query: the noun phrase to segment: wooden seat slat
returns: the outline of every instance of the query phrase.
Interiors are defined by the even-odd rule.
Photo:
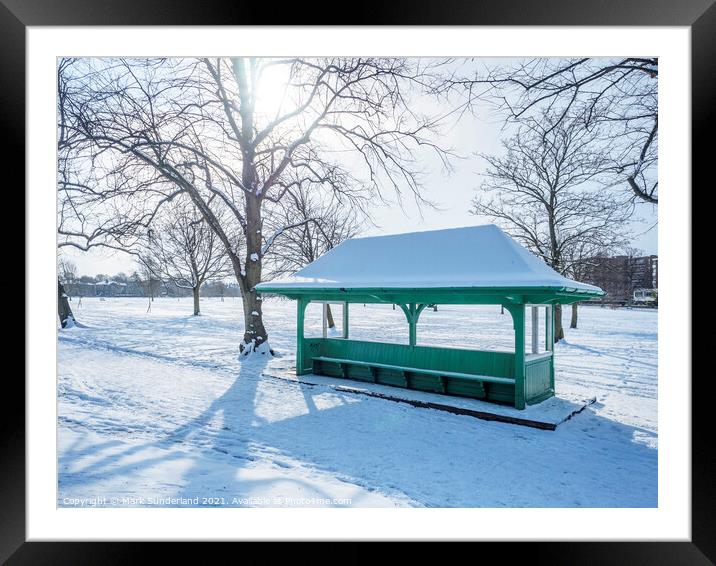
[[[316,361],[340,364],[354,365],[364,367],[373,367],[393,370],[412,373],[417,373],[468,380],[492,383],[496,383],[514,385],[515,381],[513,378],[480,375],[420,368],[402,366],[372,362],[368,362],[346,359],[318,356],[311,359]]]

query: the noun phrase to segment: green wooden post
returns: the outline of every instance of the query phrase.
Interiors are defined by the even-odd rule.
[[[345,301],[343,311],[343,338],[348,340],[349,336],[349,303]]]
[[[416,346],[416,332],[414,316],[415,306],[414,302],[409,304],[400,304],[398,305],[404,313],[408,322],[409,328],[409,346]]]
[[[515,398],[514,402],[517,409],[524,409],[526,404],[525,393],[525,308],[524,304],[515,304],[507,307],[512,316],[515,334],[515,356],[514,360]]]
[[[409,306],[409,310],[410,314],[409,319],[409,346],[415,346],[417,341],[417,331],[416,324],[417,326],[416,313],[416,306],[413,302]]]
[[[555,319],[555,309],[553,306],[549,309],[550,313],[549,320],[549,330],[547,339],[549,342],[548,350],[552,352],[550,367],[550,386],[553,391],[555,390],[555,365],[554,342],[553,335],[554,337]]]
[[[421,303],[419,304],[413,303],[406,304],[399,304],[405,315],[409,325],[409,346],[416,346],[417,342],[417,323],[422,312],[426,307],[428,303]]]
[[[304,354],[305,350],[304,337],[304,330],[305,310],[308,302],[304,299],[297,299],[297,339],[296,362],[296,375],[302,375],[306,373],[304,366]]]

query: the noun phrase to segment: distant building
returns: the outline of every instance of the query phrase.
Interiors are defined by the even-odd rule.
[[[77,280],[70,282],[63,282],[65,290],[69,297],[148,297],[150,292],[148,281],[141,281],[132,279],[127,282],[104,280],[98,282]],[[237,283],[215,282],[210,281],[205,283],[202,287],[201,295],[205,297],[241,297],[240,289]],[[173,283],[154,280],[153,292],[155,297],[184,297],[191,296],[191,290],[177,286]]]
[[[89,297],[96,296],[96,284],[92,282],[73,281],[75,282],[64,282],[65,293],[70,297]]]
[[[607,294],[598,301],[608,303],[628,303],[632,302],[634,291],[638,289],[658,289],[658,255],[653,255],[639,257],[633,256],[618,256],[593,258],[586,269],[586,274],[582,281],[598,286],[603,289]]]
[[[95,283],[96,296],[110,297],[117,296],[127,296],[127,284],[114,281],[106,281],[108,280]]]

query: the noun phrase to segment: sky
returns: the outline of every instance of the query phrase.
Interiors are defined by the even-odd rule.
[[[458,227],[490,223],[491,219],[470,214],[470,204],[473,198],[480,193],[481,175],[487,163],[475,153],[498,154],[502,151],[502,139],[507,135],[503,127],[503,122],[485,109],[481,116],[465,115],[446,135],[446,144],[458,148],[466,157],[455,162],[455,169],[449,176],[440,172],[437,166],[426,182],[424,196],[439,205],[439,210],[424,207],[420,210],[408,199],[403,203],[405,210],[396,205],[376,207],[373,218],[378,226],[366,231],[366,235],[377,235]],[[630,228],[633,234],[632,247],[642,250],[646,254],[658,254],[657,206],[644,203],[637,205]]]
[[[436,204],[435,209],[424,205],[418,208],[410,196],[406,195],[401,206],[396,203],[385,204],[376,202],[372,210],[374,226],[368,226],[362,235],[380,235],[468,226],[490,223],[490,219],[473,215],[470,211],[472,199],[478,194],[482,180],[481,173],[487,164],[476,153],[496,154],[501,152],[503,138],[510,135],[499,115],[486,107],[478,107],[476,114],[463,114],[460,119],[442,132],[441,144],[456,149],[461,158],[453,161],[453,170],[449,173],[443,170],[437,158],[427,158],[423,168],[427,171],[423,186],[423,197]],[[130,273],[137,269],[135,259],[127,253],[94,249],[87,252],[64,248],[61,253],[76,264],[80,275],[113,274],[120,272]],[[657,206],[645,204],[638,204],[629,229],[634,235],[631,246],[647,254],[658,254]],[[423,102],[418,100],[415,105],[422,106]]]

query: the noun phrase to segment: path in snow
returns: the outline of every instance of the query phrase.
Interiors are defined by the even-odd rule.
[[[580,308],[580,330],[568,331],[567,342],[557,347],[558,389],[597,397],[597,404],[552,432],[475,419],[262,376],[267,364],[293,362],[295,303],[267,299],[265,310],[271,345],[284,356],[278,360],[239,362],[236,355],[242,320],[240,300],[202,299],[203,317],[191,317],[191,299],[156,299],[149,314],[144,299],[85,299],[75,315],[90,328],[61,331],[59,347],[59,505],[72,505],[68,498],[105,497],[110,505],[148,505],[150,497],[223,498],[205,504],[243,505],[464,506],[470,507],[531,506],[653,506],[657,505],[656,366],[656,312]],[[440,307],[439,312],[425,311],[419,330],[420,339],[435,343],[449,336],[454,345],[509,347],[512,321],[496,307]],[[355,305],[351,312],[352,338],[407,334],[407,325],[387,307]]]

